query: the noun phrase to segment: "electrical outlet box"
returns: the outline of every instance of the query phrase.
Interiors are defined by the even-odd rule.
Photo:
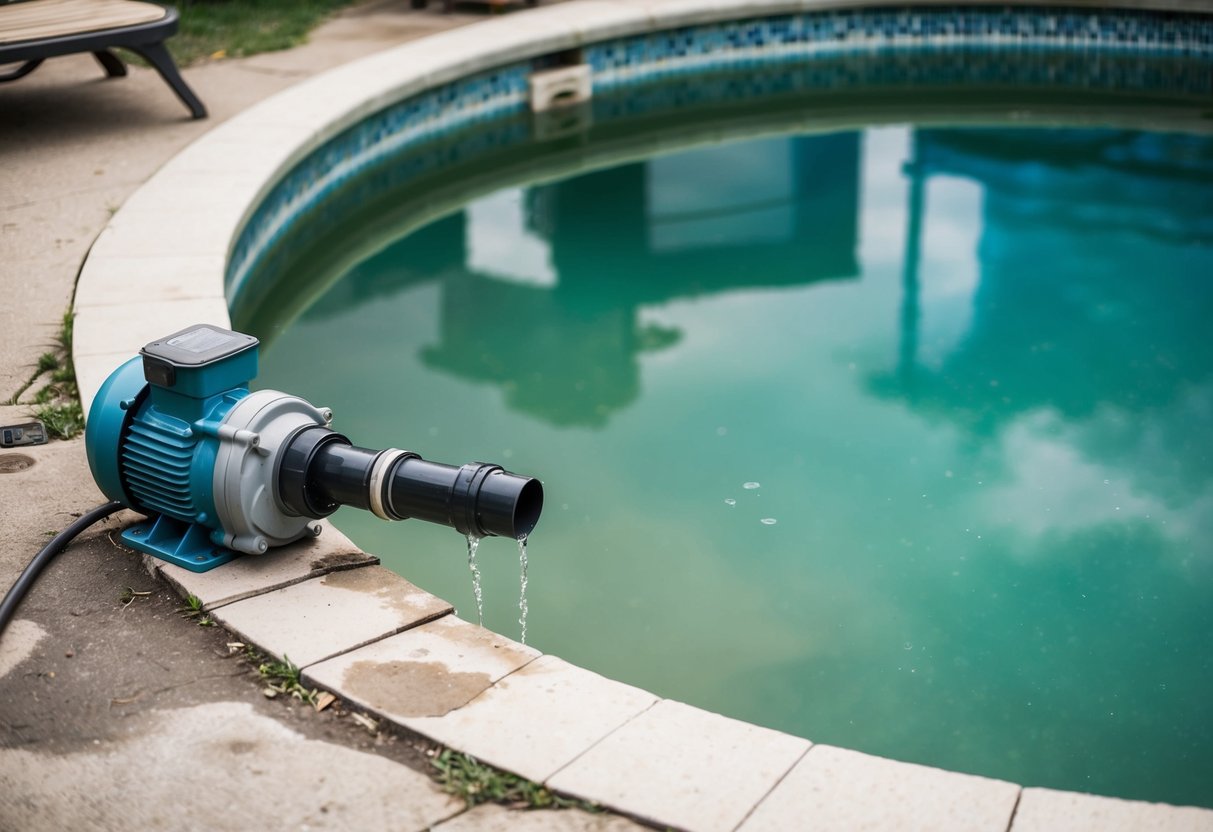
[[[10,448],[31,445],[38,445],[47,443],[47,434],[44,426],[41,422],[36,421],[27,423],[0,427],[0,448]]]

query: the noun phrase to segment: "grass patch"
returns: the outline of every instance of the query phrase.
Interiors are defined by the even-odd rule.
[[[43,423],[49,436],[59,439],[71,439],[84,429],[84,419],[81,405],[77,400],[64,403],[45,403],[33,408],[33,414],[35,418]],[[44,395],[39,390],[39,396]]]
[[[431,763],[438,773],[437,778],[445,792],[462,798],[470,808],[479,804],[489,802],[504,804],[514,808],[537,809],[553,809],[576,808],[592,812],[600,811],[600,807],[588,802],[561,797],[539,784],[481,763],[472,756],[449,749],[443,749],[432,758]]]
[[[71,353],[74,323],[74,316],[70,311],[64,314],[59,332],[55,335],[55,348],[42,354],[38,359],[30,379],[6,404],[14,405],[31,388],[39,377],[47,372],[51,372],[51,381],[34,391],[32,398],[32,416],[44,424],[49,437],[59,439],[71,439],[84,429],[84,418],[79,399]]]
[[[211,57],[242,57],[263,52],[286,49],[304,42],[308,33],[335,10],[351,5],[353,0],[183,0],[176,5],[180,15],[179,32],[166,43],[178,64],[187,65]]]

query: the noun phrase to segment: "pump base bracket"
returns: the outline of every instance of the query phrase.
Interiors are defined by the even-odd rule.
[[[217,547],[209,540],[209,531],[204,527],[175,520],[164,515],[159,515],[153,520],[132,525],[120,535],[124,543],[134,549],[193,572],[204,572],[229,561],[238,555],[231,550],[223,547]]]

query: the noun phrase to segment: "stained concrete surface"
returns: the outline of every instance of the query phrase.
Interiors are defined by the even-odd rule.
[[[127,516],[119,515],[85,533],[46,570],[0,641],[0,830],[115,829],[421,829],[458,815],[463,805],[440,793],[428,778],[427,742],[412,736],[367,732],[338,705],[320,713],[290,697],[266,698],[257,672],[221,628],[199,626],[179,614],[180,599],[144,569],[141,558],[109,538]],[[9,404],[30,382],[39,355],[53,346],[83,258],[112,213],[149,176],[189,142],[238,111],[312,74],[410,39],[481,18],[479,9],[452,15],[416,11],[395,0],[351,8],[317,30],[308,44],[297,49],[188,68],[183,75],[211,110],[211,118],[194,122],[154,71],[132,66],[128,78],[106,80],[90,55],[51,59],[29,77],[0,87],[0,403],[0,425],[25,421],[29,408]],[[35,552],[79,514],[104,501],[89,475],[82,439],[0,452],[0,591],[6,591]],[[576,812],[562,812],[548,829],[587,829]],[[486,828],[499,828],[502,814],[485,815]],[[483,828],[473,816],[459,828]]]

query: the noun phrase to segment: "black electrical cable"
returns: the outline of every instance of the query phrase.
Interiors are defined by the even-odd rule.
[[[45,547],[36,554],[0,603],[0,635],[2,635],[21,602],[45,566],[69,544],[79,534],[93,524],[125,508],[123,503],[114,501],[99,506],[87,512],[54,537]]]

